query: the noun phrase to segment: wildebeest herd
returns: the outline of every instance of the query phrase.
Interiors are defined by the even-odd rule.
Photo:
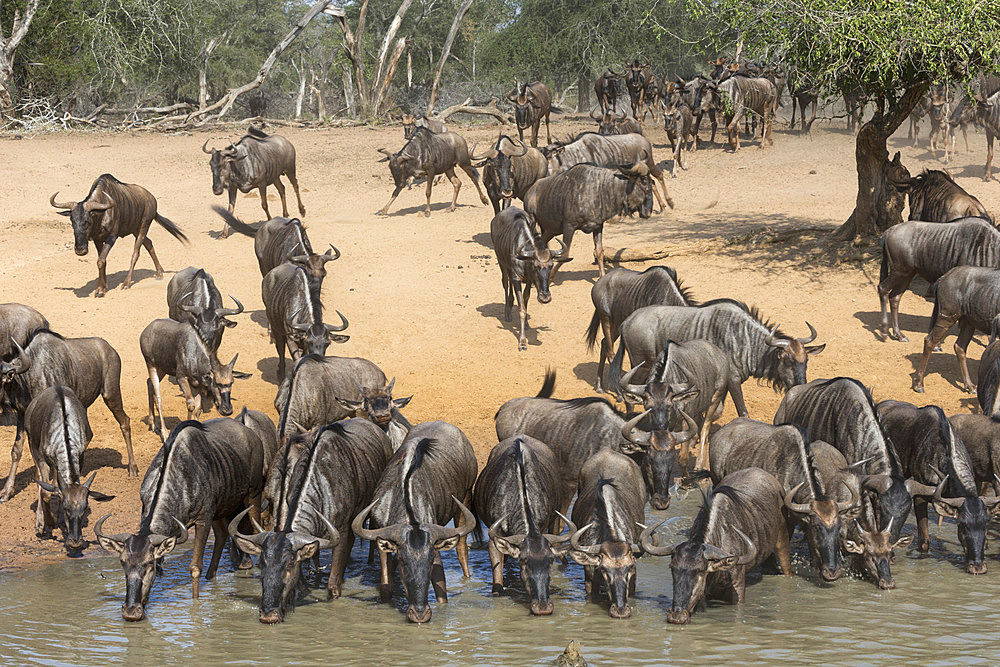
[[[225,149],[209,151],[214,194],[230,193],[222,229],[253,236],[268,329],[278,357],[277,425],[262,412],[245,408],[233,418],[238,355],[226,364],[217,357],[223,335],[245,310],[237,298],[229,308],[213,276],[198,266],[177,270],[166,289],[166,318],[148,323],[137,341],[147,368],[148,426],[163,442],[142,480],[140,521],[134,532],[110,533],[108,514],[93,524],[101,548],[118,554],[125,574],[124,620],[141,621],[163,559],[194,532],[190,574],[197,598],[209,531],[215,538],[206,578],[215,576],[227,544],[234,569],[261,569],[260,622],[281,623],[308,582],[302,568],[319,569],[319,551],[332,550],[327,596],[338,599],[355,537],[371,541],[369,565],[379,553],[379,595],[390,601],[398,572],[411,622],[430,621],[429,590],[440,604],[448,600],[441,552],[454,549],[468,578],[468,536],[487,531],[493,594],[504,593],[504,557],[516,561],[532,615],[554,613],[549,577],[556,559],[582,564],[587,598],[606,597],[611,618],[629,618],[640,556],[670,556],[674,590],[667,622],[686,624],[704,599],[744,602],[747,572],[769,563],[791,577],[790,542],[797,526],[804,534],[811,565],[825,582],[835,582],[848,567],[883,589],[894,588],[893,554],[915,538],[901,533],[912,509],[917,520],[917,549],[929,550],[928,507],[956,521],[968,573],[985,574],[986,525],[1000,507],[1000,236],[984,207],[942,170],[911,176],[895,155],[890,180],[910,201],[911,220],[884,234],[879,290],[885,335],[904,340],[898,324],[899,298],[916,274],[933,283],[934,315],[913,389],[921,391],[928,356],[956,321],[961,328],[955,349],[967,389],[978,387],[981,414],[947,416],[939,407],[875,400],[864,384],[850,377],[808,380],[808,361],[825,349],[811,323],[805,336],[788,335],[748,303],[721,296],[699,303],[670,266],[605,270],[602,233],[605,221],[674,206],[641,122],[662,112],[678,166],[681,141],[696,149],[699,123],[708,114],[714,138],[718,110],[735,151],[744,109],[760,117],[763,146],[786,77],[779,67],[746,68],[719,59],[714,77],[665,82],[636,60],[619,75],[609,68],[596,83],[601,131],[554,144],[547,132],[553,97],[544,83],[516,84],[508,99],[514,105],[518,139],[504,134],[480,151],[435,119],[404,117],[405,145],[396,153],[383,149],[396,187],[382,215],[413,178],[426,178],[428,207],[435,176],[444,174],[454,183],[453,210],[461,187],[454,168],[465,171],[494,213],[489,232],[502,280],[506,317],[517,301],[520,320],[518,347],[526,350],[527,305],[533,288],[542,304],[552,300],[552,278],[569,257],[575,231],[593,234],[598,277],[591,291],[594,313],[584,335],[591,350],[600,342],[596,391],[612,391],[624,408],[600,395],[555,399],[556,373],[547,370],[537,395],[509,399],[495,412],[496,443],[481,470],[468,436],[445,420],[411,425],[401,412],[413,397],[398,397],[395,380],[368,359],[326,355],[330,345],[347,341],[348,318],[329,324],[321,296],[324,280],[341,253],[335,246],[317,253],[300,218],[289,218],[280,176],[290,179],[303,215],[291,142],[255,129]],[[119,355],[103,338],[64,338],[28,305],[3,304],[0,311],[0,363],[0,407],[17,418],[11,469],[0,500],[10,499],[25,436],[36,467],[38,535],[61,526],[67,551],[81,551],[90,502],[113,498],[83,467],[83,453],[93,436],[86,409],[101,395],[122,429],[131,476],[139,472],[132,453],[130,420],[122,405]],[[70,216],[78,255],[93,241],[100,253],[98,295],[106,293],[105,265],[112,245],[123,233],[137,236],[126,287],[142,246],[163,275],[147,233],[153,219],[183,242],[184,232],[158,212],[152,194],[104,173],[81,202],[50,203]],[[708,487],[690,533],[664,541],[645,509],[667,512],[678,481]],[[284,213],[253,229],[232,215],[237,192],[258,188],[266,216],[266,186],[277,187]],[[753,377],[785,395],[772,420],[750,419],[741,385]],[[165,375],[174,378],[185,400],[187,417],[168,432],[159,388]],[[966,367],[965,349],[977,329],[992,336],[974,384]],[[613,115],[621,81],[630,96],[633,119]],[[729,395],[739,417],[713,431]],[[812,104],[804,77],[796,77],[792,100]],[[550,143],[536,147],[541,120]],[[222,418],[199,421],[213,407]]]

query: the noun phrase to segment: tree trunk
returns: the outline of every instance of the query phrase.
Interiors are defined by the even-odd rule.
[[[592,86],[592,82],[585,75],[581,75],[578,80],[578,103],[577,112],[583,112],[590,109],[590,91]]]
[[[357,109],[354,92],[354,84],[352,80],[351,67],[346,63],[342,63],[343,84],[345,99],[349,117],[353,119],[357,119]]]
[[[453,20],[451,27],[444,43],[442,53],[435,70],[431,93],[429,99],[426,114],[429,117],[433,115],[439,88],[442,71],[450,53],[453,42],[465,14],[471,6],[473,0],[464,0]]]
[[[199,109],[203,109],[208,105],[207,82],[207,67],[208,61],[216,49],[229,38],[229,31],[220,36],[214,37],[206,43],[199,56]]]
[[[300,56],[300,64],[294,68],[298,71],[299,79],[299,83],[295,107],[295,118],[296,120],[300,119],[302,112],[302,108],[305,96],[306,88],[306,70],[304,64],[304,56]]]
[[[14,103],[12,91],[13,81],[13,63],[15,51],[28,32],[30,25],[39,6],[41,0],[28,0],[23,15],[16,7],[13,12],[13,18],[9,37],[5,37],[0,24],[0,118],[10,115]]]
[[[886,109],[886,101],[880,100],[876,105],[875,115],[861,127],[856,139],[856,161],[858,176],[858,190],[855,210],[846,222],[833,233],[835,238],[848,240],[879,235],[891,226],[902,222],[902,212],[905,200],[904,196],[888,183],[887,176],[892,164],[889,160],[887,140],[910,114],[925,92],[930,83],[921,83],[907,88],[903,95]]]

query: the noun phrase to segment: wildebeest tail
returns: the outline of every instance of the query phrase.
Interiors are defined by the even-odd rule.
[[[257,232],[251,227],[238,219],[226,209],[215,204],[212,208],[232,229],[244,235],[253,238]]]
[[[158,213],[155,216],[155,220],[173,236],[186,245],[190,245],[187,237],[177,225],[170,220]]]
[[[251,124],[248,129],[248,134],[254,137],[261,138],[267,138],[269,135],[259,128]]]
[[[938,281],[935,281],[930,288],[930,292],[933,296],[934,304],[928,330],[929,334],[933,329],[938,319],[940,306],[940,301],[938,297]]]
[[[625,348],[623,341],[619,343],[619,348],[615,356],[608,369],[607,382],[607,386],[621,396],[621,391],[620,384],[622,376],[622,370]]]
[[[550,105],[550,111],[551,113],[560,114],[564,114],[565,112],[563,109],[554,105]]]
[[[551,398],[555,386],[556,372],[552,369],[547,367],[542,387],[536,395],[536,398]]]
[[[883,282],[888,277],[889,269],[889,263],[888,252],[885,244],[885,240],[883,237],[880,242],[882,251],[880,271],[880,282]]]
[[[595,307],[594,313],[586,333],[587,350],[592,352],[596,344],[597,336],[600,325],[600,317],[598,309]]]

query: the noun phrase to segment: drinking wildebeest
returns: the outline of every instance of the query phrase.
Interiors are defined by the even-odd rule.
[[[483,182],[495,213],[509,206],[513,197],[522,199],[533,184],[547,174],[547,162],[543,154],[537,148],[529,147],[521,142],[516,142],[502,133],[495,143],[483,155],[477,155],[474,145],[471,158],[480,161],[476,166],[483,168]]]
[[[49,323],[43,315],[29,306],[17,303],[0,304],[0,359],[9,360],[16,350],[10,341],[15,341],[23,347],[27,345],[27,340],[36,329],[49,329]]]
[[[775,554],[786,577],[792,575],[789,548],[789,537],[782,508],[784,504],[783,491],[780,484],[772,475],[757,467],[752,467],[727,475],[705,498],[687,539],[671,545],[655,546],[650,536],[664,521],[645,529],[640,536],[641,548],[647,553],[657,556],[672,556],[673,599],[666,619],[672,624],[687,624],[702,599],[720,599],[733,604],[743,604],[745,600],[746,574]]]
[[[633,360],[633,367],[624,377],[620,376],[621,358],[626,350],[626,343],[622,343],[609,374],[609,384],[619,395],[629,410],[632,403],[642,403],[645,410],[651,411],[651,431],[661,432],[690,419],[699,435],[699,448],[695,468],[704,469],[708,466],[708,435],[712,422],[721,417],[725,396],[729,394],[742,417],[746,412],[741,385],[741,376],[727,353],[707,340],[694,340],[677,343],[668,340],[657,357],[651,360]],[[689,464],[690,446],[686,440],[680,450],[679,461],[683,474],[687,476]],[[634,383],[633,378],[641,370],[647,372],[643,383]]]
[[[534,615],[550,615],[554,607],[549,597],[550,571],[555,556],[564,556],[569,548],[569,540],[577,528],[569,522],[569,533],[562,535],[548,533],[557,522],[561,488],[557,460],[547,445],[527,435],[519,435],[501,442],[494,447],[476,482],[474,493],[474,506],[477,517],[489,527],[489,554],[492,572],[492,591],[494,596],[502,594],[504,587],[504,556],[509,556],[519,563],[520,576],[529,600],[530,613]]]
[[[618,339],[621,323],[633,312],[639,308],[650,305],[666,305],[689,306],[699,305],[692,298],[689,291],[678,278],[675,269],[665,266],[652,266],[641,272],[621,267],[611,269],[596,281],[591,290],[591,298],[596,308],[586,333],[588,350],[592,351],[595,345],[599,327],[603,333],[597,379],[595,390],[603,394],[602,381],[605,363],[610,362],[614,354],[614,343]]]
[[[633,118],[639,120],[643,113],[643,108],[645,101],[646,84],[649,73],[649,62],[642,66],[636,58],[632,64],[625,63],[623,66],[625,73],[624,79],[627,91],[629,95]]]
[[[526,350],[528,345],[526,336],[527,308],[532,287],[536,289],[538,302],[544,304],[551,302],[550,277],[557,263],[572,261],[566,252],[567,246],[560,240],[563,250],[554,254],[535,232],[531,221],[521,208],[509,207],[496,214],[491,223],[491,239],[500,269],[505,300],[505,320],[510,321],[511,308],[516,297],[520,320],[519,350]]]
[[[13,494],[14,483],[23,445],[25,413],[32,399],[51,386],[62,385],[71,389],[83,405],[89,408],[100,395],[120,427],[127,448],[129,477],[138,476],[138,468],[133,453],[129,416],[124,411],[120,388],[121,360],[117,352],[103,339],[95,337],[67,339],[47,329],[37,329],[29,336],[23,348],[14,342],[18,357],[10,361],[0,360],[0,409],[14,413],[16,417],[16,433],[11,452],[11,470],[0,497],[0,502],[6,502]]]
[[[380,595],[385,602],[391,598],[393,570],[397,559],[408,604],[406,617],[409,622],[423,623],[430,620],[432,612],[428,604],[428,584],[433,584],[438,604],[447,603],[447,590],[440,552],[455,548],[465,577],[469,577],[467,535],[475,529],[478,521],[469,509],[477,471],[476,458],[470,442],[457,427],[440,421],[417,424],[389,461],[373,496],[375,500],[357,515],[352,524],[352,531],[359,537],[376,542],[381,560]],[[370,517],[369,529],[363,527],[365,519]],[[444,527],[454,518],[455,528]]]
[[[330,571],[326,586],[328,599],[340,598],[348,557],[355,539],[350,527],[351,519],[369,503],[392,452],[385,434],[367,420],[351,419],[326,425],[296,438],[309,441],[308,454],[284,474],[293,478],[288,485],[288,507],[276,521],[276,529],[246,536],[237,529],[245,510],[229,523],[229,532],[243,551],[260,556],[262,594],[259,609],[259,622],[269,624],[282,622],[289,606],[294,607],[303,561],[318,557],[319,549],[333,549]]]
[[[601,108],[602,113],[607,114],[615,110],[620,83],[623,76],[607,68],[603,74],[596,79],[594,86],[597,101]]]
[[[77,202],[56,202],[56,192],[50,198],[50,205],[61,210],[58,214],[70,217],[74,235],[74,250],[79,257],[88,254],[89,242],[93,242],[99,254],[97,262],[98,280],[94,296],[101,297],[107,292],[106,261],[111,249],[118,238],[131,235],[136,237],[129,269],[121,288],[126,289],[131,286],[133,272],[140,253],[140,247],[144,247],[154,263],[156,279],[162,279],[163,269],[156,255],[152,241],[147,235],[153,219],[176,238],[186,244],[188,239],[174,223],[157,212],[157,201],[149,191],[138,185],[124,183],[109,174],[103,174],[96,179],[85,199]]]
[[[955,323],[959,322],[959,331],[954,347],[960,370],[965,391],[971,393],[975,390],[967,365],[966,352],[968,345],[976,331],[990,332],[994,318],[1000,313],[1000,269],[974,266],[959,266],[950,270],[933,285],[934,303],[928,335],[924,339],[923,352],[913,382],[913,390],[923,393],[923,381],[931,353],[942,341]]]
[[[210,529],[214,529],[214,548],[205,579],[214,578],[224,546],[228,540],[227,524],[229,519],[248,507],[254,520],[259,519],[260,494],[262,486],[262,445],[254,433],[232,419],[215,419],[206,422],[184,421],[176,426],[151,463],[144,477],[140,491],[142,510],[139,527],[135,533],[105,534],[102,526],[111,515],[107,514],[97,521],[94,530],[102,549],[117,553],[125,573],[126,593],[121,616],[127,621],[141,621],[144,617],[152,585],[158,572],[158,561],[188,539],[188,529],[193,523],[195,532],[190,570],[193,597],[198,599],[204,552]]]
[[[930,547],[928,524],[928,503],[932,502],[939,515],[955,519],[958,527],[958,540],[964,551],[967,572],[971,574],[986,574],[987,568],[984,558],[987,522],[1000,511],[1000,497],[979,496],[971,459],[961,438],[952,427],[943,410],[936,406],[917,407],[909,403],[889,400],[880,402],[877,407],[898,454],[904,475],[910,478],[918,534],[917,543],[919,551],[927,553]]]
[[[46,389],[33,399],[25,414],[25,427],[30,451],[36,467],[36,481],[39,486],[35,525],[36,535],[40,537],[50,537],[57,521],[52,509],[52,497],[58,497],[61,508],[61,526],[63,530],[65,548],[70,552],[78,552],[87,545],[82,535],[83,524],[89,511],[88,497],[102,502],[115,498],[91,489],[96,470],[83,482],[83,453],[93,436],[85,408],[70,388],[57,385]]]
[[[170,319],[180,322],[189,322],[196,330],[199,336],[214,354],[218,352],[225,328],[235,327],[237,323],[226,318],[243,312],[244,307],[234,296],[229,296],[236,304],[236,308],[224,308],[221,293],[216,286],[212,277],[203,269],[188,267],[176,273],[169,282],[167,288],[167,305]]]
[[[565,141],[557,142],[547,147],[547,154],[550,176],[564,172],[576,165],[583,163],[611,168],[617,168],[638,163],[644,163],[648,174],[659,181],[662,189],[662,196],[654,187],[653,191],[658,201],[661,213],[667,205],[673,208],[673,202],[667,191],[663,174],[653,157],[652,144],[646,137],[640,134],[612,135],[605,136],[591,132],[583,132]]]
[[[448,131],[446,124],[442,120],[431,118],[427,118],[426,115],[417,116],[407,113],[403,113],[400,120],[404,130],[404,139],[410,139],[417,128],[425,128],[431,132],[437,134],[441,134]]]
[[[978,491],[983,494],[987,489],[992,488],[996,496],[1000,497],[1000,421],[985,414],[958,414],[949,418],[951,425],[962,441],[971,460],[973,474]]]
[[[840,538],[843,520],[856,518],[860,511],[860,492],[856,477],[851,473],[843,454],[823,441],[809,442],[799,427],[789,424],[777,426],[741,417],[725,425],[714,435],[710,459],[710,469],[713,482],[717,484],[730,474],[754,466],[774,475],[786,493],[784,500],[789,519],[789,537],[797,523],[802,526],[813,565],[827,582],[835,581],[841,575],[842,561]]]
[[[915,177],[909,177],[909,173],[899,162],[899,151],[894,158],[895,168],[890,171],[889,180],[892,186],[908,195],[909,199],[909,208],[908,219],[929,222],[949,222],[964,218],[982,218],[992,223],[990,215],[980,202],[956,183],[948,172],[937,170],[925,170]]]
[[[633,456],[640,467],[652,506],[657,509],[668,509],[670,501],[670,488],[674,482],[676,459],[675,446],[695,436],[697,428],[686,419],[687,430],[682,432],[643,430],[636,427],[645,414],[628,419],[605,399],[592,397],[563,400],[551,398],[555,383],[555,373],[547,370],[543,386],[536,396],[511,399],[504,403],[495,415],[496,431],[499,441],[521,434],[526,434],[546,443],[557,457],[562,478],[561,511],[565,514],[578,487],[580,466],[591,456],[605,446]]]
[[[931,222],[909,221],[891,227],[882,235],[882,254],[879,283],[877,287],[881,310],[881,331],[883,335],[904,342],[909,340],[900,332],[898,313],[900,299],[915,275],[919,275],[932,284],[953,268],[961,265],[1000,267],[1000,231],[983,218],[962,218],[945,225]],[[887,308],[891,309],[893,329],[889,329],[889,313]]]
[[[285,189],[280,177],[286,175],[294,190],[298,205],[299,215],[304,216],[306,212],[301,200],[296,174],[296,157],[294,145],[281,135],[268,135],[252,125],[246,134],[237,142],[222,150],[207,148],[208,139],[202,147],[203,152],[211,155],[210,164],[213,181],[212,189],[214,195],[220,195],[228,189],[228,210],[231,215],[235,206],[237,189],[244,194],[255,188],[259,190],[260,202],[266,216],[270,220],[266,189],[271,184],[277,189],[282,205],[282,216],[288,217]],[[229,231],[229,223],[225,221],[219,238],[227,238]]]
[[[346,330],[350,324],[341,312],[335,311],[341,320],[341,325],[331,325],[323,323],[322,306],[320,292],[326,272],[321,262],[317,271],[310,270],[297,263],[286,262],[269,271],[262,281],[262,299],[264,303],[270,331],[279,359],[277,372],[279,380],[285,376],[285,350],[286,344],[294,362],[304,354],[324,355],[331,342],[344,343],[350,336],[335,333]]]
[[[573,506],[572,522],[583,527],[572,534],[569,554],[575,561],[584,566],[586,597],[592,601],[597,595],[601,580],[605,582],[605,592],[609,601],[609,615],[613,618],[630,618],[632,611],[627,598],[635,593],[636,579],[635,554],[642,554],[638,538],[644,515],[646,496],[642,475],[637,465],[629,457],[610,449],[601,449],[584,463],[580,471],[580,494]]]
[[[983,352],[978,369],[977,398],[981,413],[1000,423],[1000,342],[995,337],[995,330],[991,335],[992,341]]]
[[[140,347],[148,370],[147,389],[149,408],[149,428],[163,438],[167,431],[159,383],[166,376],[174,377],[185,399],[188,420],[195,419],[214,404],[222,416],[232,415],[231,390],[235,379],[248,379],[250,374],[234,371],[238,354],[227,364],[222,364],[189,323],[160,318],[150,323],[140,335]],[[157,422],[156,413],[160,416]]]
[[[364,417],[376,424],[387,434],[394,449],[398,449],[411,425],[399,411],[409,403],[412,397],[392,398],[395,379],[388,383],[385,374],[373,363],[363,358],[306,356],[296,362],[290,374],[281,381],[273,406],[280,416],[278,428],[278,439],[283,441],[295,433],[305,431],[352,416]]]
[[[643,128],[640,122],[628,117],[624,112],[616,115],[609,111],[600,116],[591,111],[590,117],[598,123],[598,133],[605,136],[612,135],[621,135],[633,133],[640,134],[644,134]]]
[[[514,113],[519,139],[523,142],[524,129],[531,128],[531,147],[537,147],[541,119],[545,119],[547,143],[551,143],[551,137],[549,129],[550,115],[553,109],[551,91],[546,85],[538,81],[530,84],[519,84],[515,81],[514,89],[507,95],[507,99],[514,104]]]
[[[452,132],[436,134],[425,128],[417,128],[404,146],[394,154],[383,148],[377,149],[387,156],[390,170],[393,177],[395,188],[389,200],[375,215],[386,215],[390,206],[412,177],[426,177],[426,201],[425,216],[430,216],[430,202],[435,175],[445,174],[454,186],[453,200],[448,210],[452,212],[456,209],[457,199],[462,183],[455,174],[455,166],[460,167],[468,176],[476,188],[482,203],[487,206],[490,202],[480,187],[479,174],[473,166],[466,141],[460,136]]]
[[[612,169],[585,164],[580,164],[558,174],[541,179],[532,186],[524,198],[525,210],[539,226],[541,243],[545,245],[558,234],[562,233],[563,256],[569,255],[573,235],[577,230],[594,235],[594,255],[601,276],[605,275],[603,241],[603,227],[606,220],[636,212],[644,219],[652,214],[653,203],[651,193],[655,191],[646,165],[640,161],[632,165]],[[550,279],[558,268],[557,264],[550,275]]]

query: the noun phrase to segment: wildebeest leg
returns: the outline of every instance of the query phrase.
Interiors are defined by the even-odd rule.
[[[430,579],[434,590],[437,603],[445,605],[448,601],[445,574],[440,553],[438,550],[435,554],[430,574]]]
[[[991,168],[993,156],[994,142],[994,135],[988,126],[986,131],[987,137],[987,143],[988,149],[985,170],[985,174],[983,178],[984,181],[989,181],[991,178]]]
[[[456,553],[465,578],[470,578],[470,571],[468,562],[469,554],[469,547],[467,541],[467,535],[460,538],[456,547]],[[466,526],[465,514],[458,509],[454,519],[455,527],[460,528]],[[472,505],[472,489],[468,490],[462,503],[467,507]]]
[[[327,587],[328,599],[336,599],[340,597],[347,563],[350,552],[354,542],[354,534],[349,529],[334,549],[332,554],[330,574],[327,583]]]
[[[212,524],[214,539],[212,556],[210,562],[206,575],[206,580],[212,580],[215,576],[221,557],[228,539],[228,532],[226,524],[221,520],[215,520]]]
[[[648,162],[651,163],[650,169],[650,173],[659,183],[663,191],[663,196],[661,197],[659,192],[654,185],[652,189],[659,203],[661,213],[664,211],[666,206],[673,208],[674,204],[667,190],[662,172],[657,169],[651,157]]]
[[[130,419],[124,409],[121,393],[120,382],[121,371],[120,366],[120,360],[115,364],[116,354],[105,367],[101,394],[103,399],[119,426],[125,442],[128,456],[128,464],[129,476],[138,476],[139,470],[134,458],[131,436]]]
[[[229,212],[231,215],[234,211],[237,194],[237,189],[235,185],[230,185],[228,190],[229,202]],[[219,236],[220,239],[224,239],[228,237],[229,229],[228,221],[224,219],[224,224]]]
[[[261,205],[265,213],[266,219],[270,220],[270,217],[267,200],[266,185],[263,185],[258,188],[260,196]],[[287,211],[285,211],[285,217],[287,217]]]
[[[166,430],[163,412],[161,395],[159,385],[160,380],[157,370],[154,366],[147,364],[148,373],[147,386],[149,402],[149,428],[160,436],[162,441],[166,436]],[[156,410],[159,414],[159,424],[154,413],[154,396],[155,400]]]
[[[545,117],[547,144],[551,144],[550,125],[550,115],[547,113]],[[655,123],[655,117],[654,120]]]
[[[599,275],[604,278],[605,272],[604,260],[603,237],[603,229],[599,229],[593,233],[594,243],[594,252],[595,260],[599,267]]]
[[[492,573],[492,596],[500,596],[504,591],[503,580],[504,554],[497,549],[492,539],[488,544],[488,549]]]
[[[716,112],[714,109],[709,111],[710,122],[711,126],[711,132],[710,143],[715,143],[715,139],[717,128],[717,123]]]
[[[276,327],[272,327],[271,332],[279,359],[278,368],[278,375],[279,381],[284,379],[286,371],[285,356],[286,339],[283,332]]]
[[[504,291],[505,301],[505,320],[509,322],[511,317],[511,310],[513,303],[514,297],[512,289],[511,282],[507,277],[506,273],[502,273],[502,283]]]
[[[389,200],[380,210],[376,212],[376,215],[386,215],[390,206],[395,200],[397,198],[403,187],[404,186],[397,186],[394,190]]]
[[[296,196],[300,216],[306,216],[306,209],[302,203],[295,170],[293,167],[285,171],[285,174],[292,186]]]
[[[394,568],[394,563],[390,561],[393,557],[391,554],[379,549],[381,576],[379,588],[380,599],[384,602],[390,601],[392,592],[392,572]]]
[[[450,212],[456,211],[457,202],[457,198],[461,187],[461,183],[454,171],[453,167],[445,171],[448,178],[454,186],[454,191],[453,200],[448,210]],[[430,211],[430,186],[428,186],[427,195],[427,214],[429,217]],[[489,203],[487,199],[485,203]]]
[[[463,164],[459,164],[460,168],[466,173],[476,188],[482,204],[486,205],[490,205],[491,203],[481,187],[479,175],[475,168],[469,163],[465,163]],[[507,198],[506,203],[503,207],[504,209],[511,202]]]
[[[955,352],[962,375],[964,386],[964,390],[969,393],[975,392],[976,387],[970,376],[967,364],[967,356],[966,354],[968,345],[974,335],[975,329],[971,323],[963,319],[960,323],[960,327],[957,339],[954,345]]]
[[[565,248],[562,254],[566,257],[570,257],[570,248],[575,230],[569,226],[564,226],[563,231],[563,241]],[[555,263],[550,273],[550,285],[552,282],[557,272],[565,263]],[[543,243],[547,244],[549,240],[554,237],[554,234],[549,234],[543,231],[541,239]]]
[[[184,397],[187,411],[187,420],[193,419],[198,406],[197,406],[194,393],[187,378],[179,375],[176,379]]]
[[[703,117],[703,112],[699,111],[694,117],[693,131],[694,142],[693,140],[694,145],[692,149],[694,151],[698,151],[699,132],[700,124]]]
[[[738,416],[743,417],[747,417],[748,413],[742,391],[742,386],[738,378],[734,378],[728,385],[728,390],[733,402],[734,407],[737,411]]]
[[[775,549],[775,553],[783,573],[787,577],[791,577],[793,573],[790,556],[790,534],[786,526],[783,521],[778,530],[778,534]]]
[[[946,335],[948,331],[957,319],[940,315],[931,331],[924,339],[923,352],[912,385],[913,390],[919,393],[923,393],[923,382],[931,353]],[[959,343],[956,342],[955,350],[957,357],[959,354]],[[959,335],[960,340],[964,330],[964,326]]]
[[[517,301],[520,322],[519,335],[518,350],[522,351],[527,349],[526,329],[527,315],[527,304],[529,297],[528,293],[530,289],[531,282],[525,282],[522,292],[522,286],[520,282],[512,280],[511,286]]]
[[[99,274],[97,287],[95,291],[95,296],[100,297],[105,295],[107,291],[106,266],[107,257],[116,239],[114,236],[108,236],[103,245],[99,250],[99,254],[97,260],[97,265]]]
[[[727,389],[724,387],[714,394],[711,402],[703,417],[703,421],[699,433],[699,448],[695,464],[695,470],[701,470],[708,469],[708,435],[716,413],[721,403],[724,399]]]
[[[192,584],[192,595],[196,600],[199,596],[200,579],[204,553],[210,527],[209,523],[203,520],[200,520],[195,523],[195,534],[192,553],[192,559],[190,569]]]
[[[147,235],[143,241],[143,245],[153,262],[155,269],[155,279],[162,279],[163,277],[164,270],[157,257],[151,240]]]
[[[19,415],[17,424],[15,440],[11,452],[11,466],[7,481],[0,498],[0,502],[5,502],[11,497],[13,490],[15,478],[21,454],[25,432],[24,430],[23,417]]]
[[[285,187],[281,181],[279,176],[273,184],[278,192],[280,200],[282,205],[283,217],[289,217],[286,200]]]
[[[593,588],[594,566],[584,566],[585,586],[585,598],[588,602],[592,600],[593,592]]]
[[[603,333],[597,378],[595,389],[597,393],[604,393],[603,386],[603,378],[604,368],[607,361],[613,358],[613,349],[612,336],[610,330],[610,318],[601,314],[601,325]]]
[[[919,551],[925,553],[929,551],[928,507],[929,503],[925,499],[919,498],[913,498],[914,513],[917,525],[917,546]]]
[[[742,604],[745,602],[746,576],[745,566],[738,566],[736,571],[731,575],[733,579],[732,604]]]
[[[122,289],[128,289],[131,285],[134,268],[138,260],[141,248],[148,232],[149,222],[144,222],[138,234],[137,234],[128,272],[122,286]]]
[[[40,485],[36,485],[38,492],[38,499],[36,507],[36,536],[42,538],[51,537],[52,532],[51,528],[56,524],[51,511],[51,494],[44,490]],[[51,483],[52,479],[50,468],[44,461],[32,448],[33,457],[36,463],[36,480]]]
[[[882,312],[882,333],[888,337],[903,342],[908,342],[908,338],[903,335],[900,329],[898,319],[898,310],[901,297],[912,280],[915,273],[903,275],[893,274],[891,270],[885,281],[880,282],[877,288]],[[892,321],[892,330],[889,329],[889,320],[886,309],[888,305]]]

